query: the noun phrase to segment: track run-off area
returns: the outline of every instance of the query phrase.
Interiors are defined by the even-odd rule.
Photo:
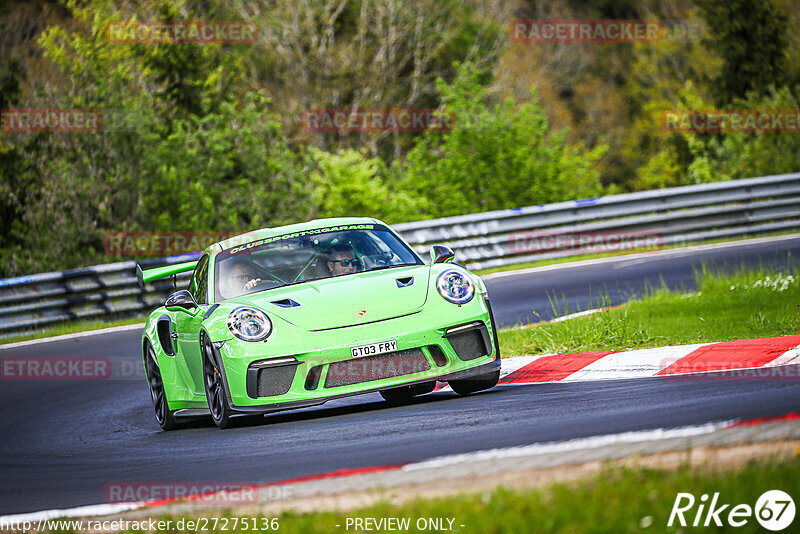
[[[261,485],[338,471],[395,465],[420,464],[435,458],[615,434],[781,416],[800,410],[799,336],[776,339],[686,346],[625,352],[514,358],[506,361],[500,386],[468,397],[458,397],[446,387],[403,406],[388,406],[377,393],[333,401],[318,407],[240,419],[233,429],[220,431],[206,418],[197,419],[179,431],[161,433],[154,419],[150,397],[143,374],[107,380],[2,380],[0,398],[5,409],[0,447],[0,515],[107,503],[109,485],[137,482],[204,482]],[[600,296],[617,305],[662,282],[672,289],[694,290],[694,274],[704,266],[731,271],[747,267],[781,270],[795,265],[800,254],[800,236],[793,235],[632,255],[491,274],[485,277],[495,314],[501,327],[553,318],[550,294],[566,300],[571,310],[595,308]],[[100,333],[1,346],[0,357],[109,357],[139,368],[141,329],[128,327]]]

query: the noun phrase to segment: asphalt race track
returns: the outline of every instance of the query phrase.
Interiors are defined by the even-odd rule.
[[[4,410],[0,456],[0,515],[102,503],[106,484],[135,481],[170,482],[262,483],[356,467],[399,464],[448,454],[629,431],[681,426],[729,419],[769,417],[800,410],[800,381],[688,381],[653,378],[598,382],[529,385],[498,388],[463,399],[446,392],[427,395],[406,406],[388,408],[377,393],[333,402],[315,408],[240,419],[234,428],[221,432],[207,419],[198,419],[182,430],[165,433],[158,429],[144,378],[123,380],[69,381],[1,381],[0,404]],[[613,304],[622,302],[663,279],[671,288],[693,288],[695,272],[704,262],[712,268],[732,269],[744,265],[780,268],[796,264],[800,253],[800,238],[632,259],[488,278],[487,283],[497,319],[504,326],[553,316],[548,293],[567,297],[571,310],[591,307],[591,299],[607,291]],[[0,350],[0,356],[119,357],[141,367],[140,332],[133,330]]]

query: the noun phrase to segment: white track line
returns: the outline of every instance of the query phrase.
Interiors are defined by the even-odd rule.
[[[556,323],[580,317],[591,315],[603,311],[603,308],[596,308],[582,311],[562,316],[557,317],[546,322],[548,323]]]
[[[66,517],[66,518],[83,517],[96,517],[119,513],[143,507],[145,502],[132,502],[130,503],[107,504],[89,505],[80,507],[65,509],[57,509],[41,511],[19,514],[0,516],[0,524],[18,524],[26,521],[34,523],[51,519]]]
[[[469,463],[478,461],[506,459],[583,450],[624,443],[633,443],[676,438],[687,438],[707,434],[728,426],[732,421],[710,423],[703,425],[682,427],[673,429],[660,429],[644,431],[636,431],[577,439],[564,442],[553,442],[514,447],[502,448],[474,452],[470,453],[444,456],[405,465],[400,470],[409,471],[437,468],[462,463]]]
[[[684,255],[699,251],[745,246],[749,244],[758,244],[768,242],[778,242],[800,238],[800,233],[789,234],[789,235],[750,239],[731,242],[703,245],[698,245],[664,250],[621,255],[604,258],[574,261],[516,270],[496,272],[480,276],[485,280],[518,275],[580,267],[625,261],[643,258],[655,258]]]
[[[513,447],[486,450],[463,454],[449,455],[404,465],[400,469],[407,472],[451,466],[455,464],[485,460],[498,460],[590,449],[617,444],[625,444],[677,438],[689,438],[710,433],[730,425],[733,421],[708,423],[704,425],[642,431],[636,431],[577,439],[564,442],[552,442]],[[0,522],[7,524],[26,521],[35,522],[62,517],[100,516],[114,514],[146,506],[144,502],[134,503],[104,504],[57,510],[50,510],[20,514],[0,516]]]
[[[19,347],[32,345],[42,343],[65,340],[89,336],[119,332],[138,329],[143,330],[146,323],[138,323],[136,324],[112,327],[95,330],[74,333],[50,337],[11,343],[0,345],[0,350]]]

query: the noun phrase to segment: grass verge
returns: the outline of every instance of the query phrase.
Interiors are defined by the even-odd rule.
[[[522,328],[518,327],[502,330],[498,333],[503,357],[528,354],[613,350],[779,336],[800,333],[800,268],[796,267],[789,273],[771,273],[765,270],[744,270],[731,274],[713,273],[705,270],[696,274],[697,291],[692,293],[675,293],[662,286],[651,290],[640,299],[590,315]],[[562,304],[554,298],[553,305],[558,315],[566,312]]]
[[[354,528],[353,519],[395,518],[408,520],[407,532],[427,532],[432,530],[426,519],[442,520],[446,527],[452,519],[452,532],[471,533],[539,533],[674,532],[687,531],[675,523],[668,528],[669,517],[678,493],[690,493],[696,498],[695,506],[684,514],[689,531],[697,513],[701,495],[719,494],[717,506],[730,505],[719,515],[724,528],[711,526],[712,531],[764,532],[754,515],[746,519],[746,524],[735,529],[727,524],[727,515],[734,506],[744,504],[754,509],[759,497],[766,491],[778,489],[795,496],[800,495],[800,458],[783,459],[771,458],[752,460],[736,467],[691,466],[688,462],[675,469],[641,467],[605,467],[599,474],[566,483],[556,483],[540,489],[510,489],[502,487],[487,492],[414,500],[396,506],[387,502],[347,511],[323,511],[310,513],[282,512],[277,518],[279,532],[308,534],[363,531],[380,532],[375,528]],[[249,516],[248,521],[267,522],[274,516]],[[701,525],[707,516],[703,513],[699,530],[709,530]],[[191,532],[178,529],[172,532]],[[221,515],[230,517],[230,512]]]
[[[98,320],[90,321],[81,321],[58,323],[41,330],[33,332],[29,332],[0,339],[0,345],[18,342],[81,332],[134,324],[145,322],[147,316],[137,316],[137,317],[108,321],[102,321]]]

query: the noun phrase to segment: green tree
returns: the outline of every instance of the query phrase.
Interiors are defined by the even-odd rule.
[[[721,72],[713,82],[716,93],[717,105],[724,106],[730,104],[735,98],[745,98],[750,90],[763,95],[771,85],[778,86],[786,83],[787,16],[769,0],[696,0],[710,32],[709,47],[719,53],[723,61]]]
[[[372,216],[390,223],[404,222],[418,217],[425,200],[405,191],[391,189],[385,181],[386,167],[380,158],[369,158],[352,149],[344,149],[335,155],[312,147],[309,151],[309,162],[313,169],[312,173],[314,217],[362,216]]]
[[[385,108],[432,108],[439,104],[435,81],[439,77],[450,80],[456,75],[452,63],[470,58],[482,66],[493,65],[505,41],[505,17],[498,23],[481,16],[473,2],[453,0],[332,0],[299,1],[293,0],[229,0],[228,6],[234,17],[257,21],[259,29],[257,41],[246,51],[253,81],[269,91],[283,115],[285,131],[293,138],[332,152],[340,148],[366,149],[372,156],[394,159],[405,153],[413,142],[413,134],[398,132],[345,132],[311,133],[303,129],[301,118],[304,111],[316,108],[376,109]]]
[[[13,147],[25,163],[25,171],[14,179],[47,185],[35,188],[18,219],[19,232],[26,240],[4,250],[0,270],[7,274],[71,267],[112,259],[103,254],[103,235],[109,231],[238,231],[302,220],[308,217],[310,184],[299,178],[300,161],[289,148],[278,117],[270,111],[269,98],[255,90],[230,91],[228,81],[240,78],[236,57],[230,58],[223,46],[123,45],[107,42],[104,33],[107,22],[123,16],[108,0],[97,0],[87,3],[69,2],[76,24],[72,27],[52,26],[38,39],[46,57],[56,65],[70,82],[66,91],[44,91],[28,107],[96,108],[103,112],[104,124],[99,132],[15,134]],[[142,7],[158,13],[160,3]],[[192,11],[180,12],[191,19]]]
[[[688,170],[688,176],[694,182],[703,182],[736,179],[795,172],[800,168],[800,135],[793,131],[784,132],[726,133],[712,135],[687,133],[683,134],[691,151],[693,158]],[[737,109],[768,110],[800,110],[800,87],[792,91],[788,87],[770,90],[765,96],[752,95],[747,100],[736,100],[733,104]],[[702,100],[698,99],[694,105],[703,106]]]
[[[679,109],[704,109],[691,107],[690,101],[697,99],[701,102],[712,99],[712,80],[718,77],[722,61],[716,53],[700,42],[694,41],[665,40],[648,43],[637,43],[633,49],[633,62],[623,90],[628,97],[634,110],[623,145],[619,151],[621,158],[637,170],[635,179],[628,185],[631,190],[652,189],[677,186],[692,183],[688,173],[688,167],[693,158],[685,137],[665,130],[662,123],[665,111]],[[687,20],[695,20],[692,13]]]
[[[444,133],[429,130],[421,137],[404,162],[397,163],[393,169],[404,188],[428,199],[429,203],[425,215],[437,217],[523,206],[598,195],[602,190],[596,163],[606,149],[602,145],[588,152],[578,146],[567,144],[567,131],[550,132],[548,121],[534,94],[531,102],[518,106],[510,99],[494,103],[486,88],[478,82],[482,73],[472,65],[464,64],[457,79],[451,84],[438,80],[443,113],[452,113],[454,117],[453,129]]]

